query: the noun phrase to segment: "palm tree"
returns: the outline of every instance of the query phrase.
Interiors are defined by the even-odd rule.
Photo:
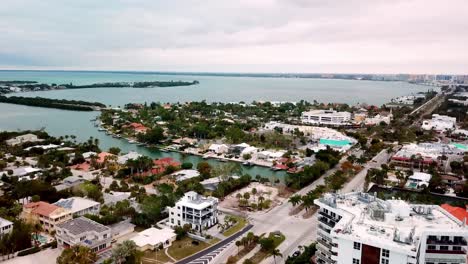
[[[302,203],[302,204],[306,210],[307,212],[314,204],[314,199],[313,195],[308,194],[301,197]]]
[[[294,206],[298,205],[302,200],[302,197],[301,196],[296,194],[296,195],[291,196],[288,201]]]
[[[283,257],[283,256],[279,249],[274,249],[273,251],[272,249],[271,255],[273,256],[275,264],[276,264],[276,257]]]
[[[62,251],[62,253],[57,259],[57,264],[66,264],[73,263],[88,264],[92,264],[96,262],[98,258],[97,257],[96,253],[91,251],[91,249],[87,247],[79,245],[76,245]]]
[[[241,240],[237,240],[235,243],[235,244],[237,247],[237,251],[238,253],[236,254],[239,254],[239,247],[242,245]]]
[[[254,202],[255,202],[255,198],[257,193],[257,189],[256,188],[252,188],[251,192],[254,198]]]

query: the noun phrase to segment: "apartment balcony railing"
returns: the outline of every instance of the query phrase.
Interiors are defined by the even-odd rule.
[[[427,239],[427,244],[430,245],[454,245],[465,246],[467,245],[467,241],[464,239],[463,239],[456,241],[449,240],[433,239]]]
[[[439,254],[453,254],[457,255],[461,254],[465,254],[467,253],[465,249],[460,249],[462,250],[426,250],[426,253]]]
[[[327,219],[328,218],[323,217],[319,217],[318,220],[318,221],[327,225],[332,228],[336,225],[336,223]]]

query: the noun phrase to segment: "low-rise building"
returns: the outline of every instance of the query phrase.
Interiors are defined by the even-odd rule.
[[[391,159],[391,163],[399,167],[411,167],[425,169],[430,165],[433,164],[440,166],[444,165],[450,157],[450,161],[457,160],[461,160],[464,154],[467,150],[461,148],[454,144],[426,143],[412,144],[414,143],[405,145],[397,152],[393,155]]]
[[[39,139],[37,135],[33,134],[24,134],[26,135],[21,135],[11,139],[7,140],[6,141],[7,144],[11,146],[12,146],[20,144],[27,142],[39,142],[43,141],[43,139]]]
[[[209,152],[212,152],[216,154],[223,154],[228,152],[229,148],[227,145],[223,144],[211,144],[209,148],[208,149]]]
[[[381,200],[372,195],[365,193],[350,193],[346,194],[327,194],[323,197],[314,201],[319,208],[318,213],[317,244],[316,263],[346,264],[367,263],[383,264],[450,263],[467,263],[467,247],[468,229],[465,223],[461,221],[439,206],[433,205],[410,204],[401,200]]]
[[[301,119],[302,123],[306,124],[319,125],[340,126],[349,125],[351,120],[351,112],[340,112],[333,110],[314,110],[310,111],[301,113]]]
[[[431,174],[420,172],[414,172],[413,175],[409,176],[406,185],[409,188],[414,189],[428,187],[429,185],[429,183],[432,177]]]
[[[129,160],[135,160],[143,156],[137,152],[131,151],[130,152],[124,155],[118,157],[117,162],[120,164],[124,164]]]
[[[190,169],[186,169],[184,170],[180,170],[170,175],[177,181],[177,182],[182,181],[200,176],[200,173],[196,170]]]
[[[421,128],[425,130],[434,130],[440,132],[444,132],[448,130],[454,130],[455,128],[456,123],[456,119],[455,117],[445,116],[446,115],[433,114],[431,120],[424,120],[422,124]]]
[[[191,225],[192,229],[199,231],[201,231],[205,228],[208,228],[218,223],[218,199],[214,197],[204,197],[193,191],[192,191],[186,193],[175,205],[174,207],[168,208],[169,212],[169,226],[183,226],[187,224]]]
[[[168,228],[164,228],[160,229],[152,227],[138,233],[139,234],[129,240],[134,241],[137,246],[138,250],[142,251],[159,249],[161,247],[166,248],[172,245],[172,242],[176,240],[176,235],[173,229]]]
[[[13,229],[13,224],[12,222],[0,217],[0,237],[5,234],[6,234],[10,233]]]
[[[37,223],[41,224],[43,229],[48,232],[53,232],[58,224],[65,222],[72,219],[72,214],[70,210],[45,202],[41,201],[37,202],[32,202],[27,204],[23,206],[23,210],[21,216],[24,219],[28,222],[33,223]]]
[[[57,243],[60,248],[68,248],[76,245],[80,245],[88,247],[94,252],[98,254],[102,253],[110,249],[112,239],[111,228],[105,226],[89,219],[84,217],[80,217],[57,225],[56,230],[56,235]]]
[[[74,217],[83,216],[87,214],[89,214],[94,215],[99,214],[100,208],[100,203],[97,202],[92,200],[80,197],[73,197],[65,199],[60,199],[60,200],[54,203],[54,205],[70,210]]]

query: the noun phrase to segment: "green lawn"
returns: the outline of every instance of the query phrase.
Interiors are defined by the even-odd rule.
[[[188,237],[182,238],[184,239],[174,241],[172,245],[169,247],[168,251],[169,255],[178,260],[179,260],[194,254],[220,241],[219,239],[215,238],[211,240],[207,243],[199,241],[198,240],[199,244],[197,245],[192,244],[193,239],[192,239]]]
[[[165,254],[164,250],[160,250],[155,252],[151,251],[147,250],[149,251],[144,252],[144,254],[142,258],[142,263],[145,264],[163,263],[172,262],[172,260]]]
[[[231,216],[236,219],[237,223],[222,233],[224,236],[228,237],[238,232],[242,229],[247,225],[247,220],[244,218],[236,216]]]

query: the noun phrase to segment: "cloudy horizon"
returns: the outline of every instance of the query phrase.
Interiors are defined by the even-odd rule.
[[[468,74],[468,54],[465,50],[468,45],[468,1],[454,0],[449,3],[435,0],[339,0],[331,1],[309,0],[244,0],[236,1],[196,0],[174,1],[128,0],[105,1],[85,0],[75,1],[53,0],[4,0],[0,8],[0,24],[2,40],[0,44],[0,69],[159,71],[203,72],[364,73],[387,73]]]

